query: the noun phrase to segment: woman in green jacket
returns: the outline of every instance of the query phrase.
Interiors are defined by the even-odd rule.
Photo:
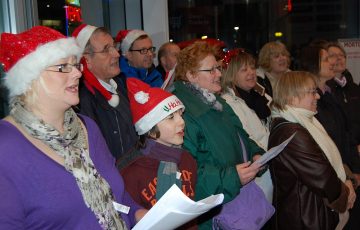
[[[196,199],[200,200],[212,194],[224,193],[225,198],[225,202],[229,202],[238,195],[241,187],[254,179],[260,168],[255,164],[251,164],[251,160],[256,160],[264,151],[252,141],[244,130],[239,119],[228,104],[217,94],[221,91],[221,86],[220,82],[221,74],[221,67],[216,59],[218,52],[216,47],[210,45],[205,42],[197,42],[192,45],[182,50],[179,55],[175,75],[176,82],[174,83],[175,89],[173,93],[183,102],[187,109],[183,116],[187,125],[185,129],[184,146],[193,156],[196,160],[198,165],[198,181],[196,187]],[[214,214],[210,213],[204,217],[204,222],[200,224],[200,229],[211,229],[211,219]]]

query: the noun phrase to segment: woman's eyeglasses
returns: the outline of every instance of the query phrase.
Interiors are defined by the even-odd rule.
[[[57,70],[50,69],[46,69],[46,71],[56,72],[67,73],[71,73],[74,67],[78,70],[82,72],[83,70],[83,64],[79,63],[72,64],[68,63],[63,63],[65,64],[60,64],[56,65],[48,66],[48,68],[51,67],[57,67]]]
[[[314,95],[312,96],[316,96],[317,92],[318,94],[317,89],[308,89],[310,90],[305,90],[305,93],[308,93]]]
[[[210,69],[200,69],[196,71],[200,72],[198,71],[208,72],[213,75],[214,74],[216,73],[216,70],[219,70],[217,71],[222,72],[223,69],[222,66],[216,66]]]

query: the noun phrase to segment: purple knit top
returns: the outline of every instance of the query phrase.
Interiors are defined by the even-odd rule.
[[[13,125],[6,121],[0,119],[0,229],[76,229],[101,229],[94,214],[85,204],[81,193],[73,176],[63,167],[48,157],[38,149],[21,134]],[[87,128],[88,135],[90,156],[96,168],[102,176],[109,184],[117,202],[131,207],[128,215],[122,213],[121,215],[129,230],[135,223],[134,213],[141,207],[135,203],[125,190],[123,180],[115,166],[115,162],[95,122],[86,117],[82,116],[81,117]]]

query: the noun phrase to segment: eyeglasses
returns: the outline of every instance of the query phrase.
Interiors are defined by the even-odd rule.
[[[137,50],[133,49],[129,49],[129,51],[135,51],[139,52],[139,53],[144,55],[148,53],[149,51],[153,53],[156,51],[156,47],[149,47],[151,48],[135,49]]]
[[[56,70],[46,69],[46,71],[57,72],[65,73],[69,73],[72,72],[72,71],[74,67],[78,70],[82,72],[83,70],[83,65],[80,63],[71,64],[69,63],[63,63],[65,64],[61,64],[49,66],[47,67],[57,67],[58,69]]]
[[[201,71],[208,72],[213,75],[214,74],[216,73],[216,69],[217,70],[220,72],[222,72],[223,69],[222,66],[216,66],[210,69],[203,69],[197,70],[198,72]]]
[[[305,90],[305,93],[308,93],[314,95],[312,96],[316,96],[317,92],[318,94],[317,89],[311,89],[309,90]]]
[[[120,47],[120,43],[115,43],[112,45],[106,45],[103,50],[99,51],[85,52],[83,53],[86,54],[101,53],[109,54],[113,52],[118,52]]]
[[[333,53],[335,54],[329,54],[329,58],[345,58],[346,56],[342,54],[337,54]]]

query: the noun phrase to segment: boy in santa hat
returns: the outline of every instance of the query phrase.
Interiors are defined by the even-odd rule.
[[[120,73],[118,48],[111,35],[106,28],[83,24],[76,28],[72,35],[75,37],[79,45],[82,49],[83,55],[80,62],[84,65],[83,76],[79,92],[80,96],[80,103],[79,105],[80,113],[88,116],[95,120],[100,128],[108,146],[113,156],[118,160],[132,150],[138,138],[134,129],[132,122],[131,114],[126,92],[122,86],[122,82],[118,76]]]
[[[115,39],[115,41],[120,43],[121,54],[120,61],[120,65],[121,71],[125,78],[134,77],[139,79],[153,87],[161,87],[163,83],[163,79],[161,74],[155,67],[153,63],[153,59],[155,55],[156,47],[154,47],[151,39],[145,31],[139,30],[133,29],[135,30],[123,30],[119,31]]]
[[[197,165],[195,160],[188,152],[181,148],[183,142],[185,125],[182,115],[185,108],[182,102],[174,95],[166,91],[159,88],[152,88],[147,84],[135,78],[127,78],[128,95],[135,128],[140,138],[138,142],[138,148],[142,154],[132,161],[124,168],[121,171],[127,190],[135,201],[147,209],[151,208],[174,183],[191,199],[195,199],[195,187],[197,175]],[[182,227],[181,229],[197,229],[196,223],[192,221]]]

